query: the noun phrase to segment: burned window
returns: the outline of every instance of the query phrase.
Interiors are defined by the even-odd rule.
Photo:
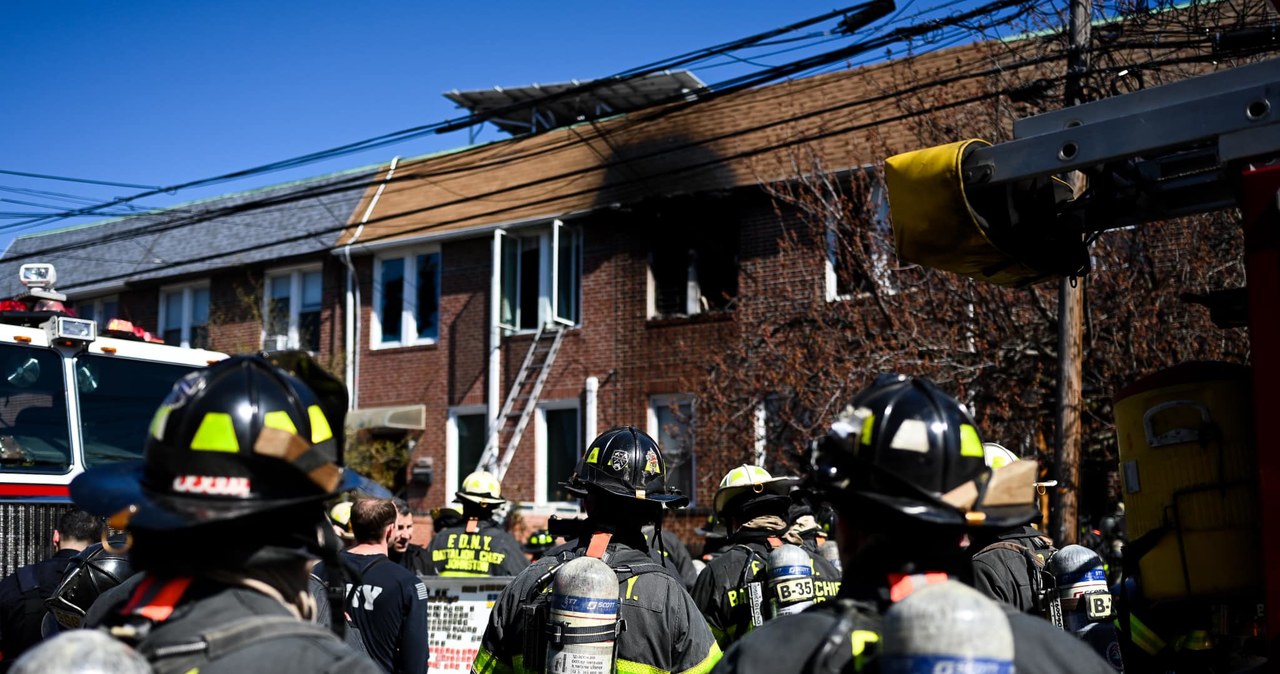
[[[710,204],[682,208],[667,208],[656,215],[651,241],[650,270],[652,284],[650,316],[682,316],[729,309],[738,292],[738,233],[735,220],[730,214],[716,212]]]
[[[870,175],[855,180],[851,193],[864,195],[862,199],[848,205],[847,209],[832,209],[827,219],[826,232],[826,296],[829,301],[843,300],[878,291],[892,293],[897,289],[893,271],[894,264],[893,235],[890,224],[887,196],[882,182],[875,176]]]

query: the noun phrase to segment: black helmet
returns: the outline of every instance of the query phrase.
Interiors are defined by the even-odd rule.
[[[878,378],[872,386],[859,393],[834,421],[827,435],[815,444],[811,462],[813,487],[836,501],[848,501],[873,507],[866,513],[873,518],[876,506],[926,524],[1000,528],[1026,524],[1038,514],[1031,501],[1032,485],[1026,484],[1027,503],[989,507],[983,505],[992,471],[985,463],[982,440],[975,424],[964,407],[928,380],[889,373]]]
[[[100,542],[89,546],[70,561],[59,583],[45,604],[62,629],[75,629],[80,627],[89,607],[104,592],[120,584],[133,575],[134,571],[126,554],[122,549],[126,542],[123,535],[115,535],[110,540],[111,547],[106,547]]]
[[[236,356],[189,374],[176,383],[151,420],[143,461],[115,463],[90,469],[71,483],[71,496],[85,511],[113,518],[112,526],[157,530],[178,529],[324,499],[345,489],[344,478],[355,478],[335,463],[337,439],[314,393],[300,381],[259,356]]]
[[[613,428],[603,433],[589,444],[569,481],[562,484],[567,491],[584,498],[590,487],[617,496],[681,508],[688,503],[689,498],[665,487],[666,468],[661,449],[653,438],[631,426]]]
[[[547,529],[542,529],[532,532],[526,541],[521,547],[524,552],[534,554],[539,556],[544,553],[555,545],[555,539]]]

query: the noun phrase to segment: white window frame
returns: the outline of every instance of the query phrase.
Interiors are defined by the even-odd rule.
[[[181,336],[179,346],[186,348],[191,348],[192,324],[193,293],[198,290],[203,290],[209,293],[209,308],[212,313],[212,297],[209,280],[202,281],[186,284],[165,286],[160,289],[159,300],[158,325],[158,332],[162,337],[169,328],[173,317],[167,315],[167,296],[176,292],[182,292],[183,315],[177,321]],[[210,317],[206,316],[205,326],[208,327]]]
[[[582,411],[578,399],[567,400],[550,400],[540,402],[536,408],[534,435],[535,435],[535,482],[534,487],[535,493],[534,502],[540,505],[548,503],[546,493],[549,486],[549,470],[546,415],[547,411],[572,409],[578,411],[578,428],[574,430],[578,436],[578,447],[585,444],[581,437],[582,433]]]
[[[300,329],[299,322],[301,311],[303,291],[303,279],[305,274],[315,272],[320,273],[321,298],[321,310],[323,310],[324,279],[321,265],[316,264],[278,268],[270,270],[264,275],[261,310],[262,322],[260,341],[264,349],[277,349],[281,348],[294,349],[300,348]],[[268,324],[270,317],[270,286],[272,279],[289,278],[289,312],[287,333],[284,345],[268,344],[267,340],[274,335],[268,335]]]
[[[581,325],[582,311],[582,282],[583,230],[579,227],[570,227],[557,218],[549,226],[529,228],[515,231],[498,230],[494,233],[500,249],[499,289],[503,295],[499,301],[506,299],[506,275],[514,272],[516,296],[511,313],[511,320],[505,322],[499,317],[499,326],[509,334],[533,332],[537,327],[521,328],[520,299],[523,295],[521,266],[525,247],[536,246],[538,251],[538,296],[535,326],[554,323],[566,327],[577,327]],[[560,243],[564,236],[574,237],[577,245],[571,247],[570,274],[576,276],[574,306],[577,316],[565,311],[559,301],[559,285],[564,282],[560,273]],[[510,246],[518,246],[513,270],[506,262]]]
[[[693,418],[696,414],[694,407],[694,395],[685,393],[657,394],[649,397],[647,412],[647,431],[650,436],[660,441],[660,432],[658,414],[658,409],[667,409],[685,403],[690,404],[691,418],[688,423],[692,426]],[[690,446],[690,452],[689,471],[692,479],[688,491],[685,495],[689,497],[691,507],[697,505],[697,457],[696,446]],[[669,461],[664,457],[668,464],[667,487],[678,486],[670,482],[670,468]]]
[[[839,242],[836,222],[829,222],[825,231],[824,244],[825,259],[824,266],[825,298],[827,302],[847,301],[867,296],[867,292],[840,293],[835,265]],[[867,196],[868,201],[875,204],[875,215],[871,223],[880,231],[892,237],[889,206],[886,189],[882,181],[870,174],[871,186]],[[896,294],[898,290],[892,274],[892,254],[889,248],[882,248],[872,251],[872,273],[876,284],[887,294]]]
[[[115,304],[118,312],[119,302],[119,295],[113,294],[102,296],[73,300],[72,305],[80,315],[80,308],[87,305],[91,308],[94,314],[94,320],[98,327],[98,334],[102,335],[106,332],[109,321],[118,316],[106,314],[106,304]]]
[[[442,317],[441,307],[443,296],[441,285],[443,277],[443,256],[439,245],[378,255],[374,257],[372,273],[373,285],[370,328],[370,350],[378,350],[437,343],[442,325],[437,324],[437,337],[418,337],[417,316],[417,260],[419,256],[437,255],[437,313]],[[399,339],[383,341],[381,306],[383,302],[382,262],[399,259],[404,263],[404,286]]]
[[[445,467],[445,504],[454,502],[456,491],[454,485],[458,484],[460,477],[466,474],[460,472],[459,457],[458,417],[476,415],[487,418],[487,407],[481,404],[457,406],[449,408],[445,434],[446,444]],[[468,474],[476,467],[472,466],[467,468]],[[488,431],[486,422],[486,436]]]

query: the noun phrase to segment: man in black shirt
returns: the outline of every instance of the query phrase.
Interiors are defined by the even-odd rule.
[[[51,558],[19,568],[16,572],[0,581],[0,672],[4,672],[18,656],[43,638],[41,627],[46,611],[45,602],[57,587],[70,561],[86,547],[101,538],[103,523],[101,519],[80,510],[71,510],[60,517],[52,535],[52,545],[56,552]]]
[[[388,674],[426,674],[429,659],[427,588],[416,575],[388,559],[389,544],[394,538],[397,509],[390,500],[364,499],[354,503],[351,513],[351,526],[356,544],[341,553],[342,560],[356,580],[346,587],[346,612],[350,623],[359,633],[367,654]],[[323,562],[312,571],[320,579],[328,576]]]
[[[394,562],[417,575],[433,575],[431,566],[429,553],[426,549],[411,542],[414,531],[414,521],[412,513],[407,503],[402,499],[396,498],[391,501],[396,506],[397,514],[393,536],[388,549],[388,557]]]

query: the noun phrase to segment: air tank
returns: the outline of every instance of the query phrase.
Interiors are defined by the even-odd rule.
[[[943,672],[997,674],[1013,674],[1014,644],[1008,621],[1002,608],[976,590],[955,581],[949,580],[916,591],[889,609],[884,622],[882,671],[886,674],[909,674]]]
[[[556,572],[550,604],[545,674],[611,674],[614,670],[615,643],[618,623],[618,580],[614,570],[601,560],[591,557],[578,557],[567,562]]]
[[[770,617],[798,613],[814,603],[815,593],[812,562],[808,553],[801,548],[791,544],[784,544],[771,551],[768,561],[768,587],[769,609]]]

